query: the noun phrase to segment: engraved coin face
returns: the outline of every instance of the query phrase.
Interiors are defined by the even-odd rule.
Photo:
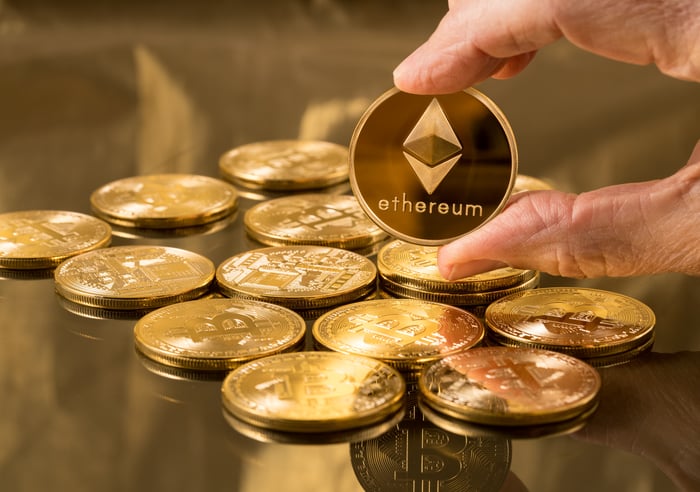
[[[123,227],[150,228],[156,229],[186,227],[205,224],[219,220],[233,212],[238,204],[237,192],[231,185],[221,180],[205,176],[185,174],[161,174],[125,178],[106,184],[92,193],[90,200],[93,212],[107,221]]]
[[[70,301],[80,304],[108,309],[137,309],[161,307],[168,304],[197,298],[206,292],[214,277],[214,265],[209,259],[195,253],[177,248],[158,246],[139,245],[106,248],[85,253],[66,260],[56,269],[54,278],[57,292]]]
[[[313,309],[352,301],[370,293],[375,289],[376,269],[374,263],[365,257],[347,250],[327,247],[298,245],[300,246],[275,247],[255,249],[238,254],[226,260],[217,267],[216,276],[217,282],[222,293],[230,297],[249,298],[271,302],[295,309]]]
[[[532,425],[568,420],[596,405],[601,382],[597,370],[579,359],[556,352],[538,349],[502,347],[479,347],[440,360],[425,367],[419,377],[419,389],[427,404],[448,415],[477,423],[493,425]]]
[[[482,292],[513,287],[533,278],[537,273],[533,270],[522,270],[508,267],[497,269],[461,279],[452,281],[446,280],[440,273],[437,266],[437,247],[431,246],[418,245],[399,240],[394,240],[383,246],[377,256],[377,262],[378,272],[381,277],[404,287],[436,292],[461,293]]]
[[[386,233],[367,217],[354,196],[319,194],[289,195],[288,196],[266,201],[254,206],[246,212],[244,221],[247,233],[264,244],[275,246],[295,244],[306,244],[351,249],[361,248],[373,244],[386,237]]]
[[[225,179],[247,187],[271,190],[299,190],[325,187],[348,180],[348,147],[328,142],[307,140],[273,140],[246,144],[235,148],[222,155],[219,162],[220,171]]]
[[[112,236],[111,227],[103,221],[89,215],[68,211],[42,210],[30,210],[0,214],[0,268],[29,270],[53,268],[66,259],[72,256],[110,245]]]
[[[597,289],[558,287],[552,287],[514,294],[499,300],[490,305],[485,314],[486,323],[498,341],[505,344],[532,346],[558,351],[581,357],[607,356],[629,350],[644,343],[652,337],[655,320],[654,312],[641,302],[621,294]]]
[[[249,300],[212,298],[196,300],[169,305],[147,314],[136,323],[134,333],[136,346],[144,355],[162,364],[190,369],[208,371],[220,371],[230,369],[246,361],[291,349],[301,342],[305,333],[305,322],[299,315],[281,306]]]
[[[318,318],[312,327],[312,334],[317,343],[330,350],[372,357],[383,361],[399,369],[415,370],[425,363],[468,349],[478,344],[484,336],[484,327],[475,316],[461,309],[443,304],[407,299],[379,299],[345,305],[334,309]]]
[[[352,137],[350,147],[350,180],[354,194],[370,218],[392,235],[408,242],[425,245],[440,245],[453,240],[479,227],[501,211],[509,197],[517,174],[517,153],[513,134],[502,113],[489,98],[473,89],[451,94],[432,96],[406,94],[393,88],[375,101],[361,118]]]
[[[297,352],[270,356],[247,363],[232,371],[225,379],[222,385],[222,401],[225,409],[241,420],[263,427],[294,432],[315,432],[334,431],[367,425],[381,420],[402,408],[405,391],[405,382],[396,370],[379,361],[369,358],[329,352]]]
[[[414,392],[409,389],[407,399],[407,411],[403,419],[390,431],[380,437],[350,444],[350,452],[352,467],[359,482],[366,492],[393,492],[414,491],[499,492],[510,470],[512,454],[510,441],[500,437],[478,437],[459,435],[436,426],[426,419],[415,402]]]

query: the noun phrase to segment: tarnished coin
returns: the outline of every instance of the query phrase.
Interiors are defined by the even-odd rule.
[[[124,227],[132,227],[149,229],[174,228],[195,226],[217,221],[230,214],[237,208],[238,202],[237,192],[233,186],[221,180],[205,176],[186,174],[159,174],[155,175],[136,176],[117,180],[100,187],[91,194],[90,201],[94,213],[109,222]]]
[[[455,434],[436,426],[424,417],[416,402],[415,392],[409,388],[407,395],[407,410],[403,419],[391,430],[379,437],[350,444],[350,454],[352,467],[359,482],[366,492],[440,491],[445,492],[500,492],[509,472],[512,458],[511,441],[500,437],[474,437]]]
[[[219,168],[223,177],[231,182],[252,188],[258,188],[270,190],[299,190],[326,187],[348,180],[348,147],[328,142],[308,140],[273,140],[246,144],[233,149],[220,156]]]
[[[369,217],[393,236],[411,243],[436,246],[453,240],[479,227],[499,213],[509,198],[517,173],[517,152],[513,133],[503,114],[491,100],[471,87],[465,91],[442,95],[412,95],[393,89],[380,96],[362,116],[353,134],[350,145],[350,179],[353,192]]]
[[[437,361],[424,368],[419,377],[419,388],[425,402],[434,409],[450,416],[488,425],[535,425],[568,420],[590,409],[597,404],[597,398],[601,383],[600,377],[596,369],[576,358],[556,352],[538,349],[502,347],[479,347]]]
[[[294,432],[328,432],[368,425],[380,421],[399,410],[403,404],[405,392],[405,382],[397,371],[384,363],[370,358],[330,352],[298,352],[274,355],[246,363],[231,372],[222,383],[222,401],[225,409],[241,420],[262,427]]]
[[[217,298],[196,300],[169,305],[156,310],[142,317],[134,327],[135,346],[146,356],[162,364],[183,368],[206,371],[220,371],[234,368],[244,362],[295,348],[304,338],[306,325],[301,316],[286,308],[272,304],[255,301]]]
[[[100,308],[132,310],[161,307],[168,304],[194,299],[206,293],[214,277],[215,269],[213,263],[207,258],[193,252],[171,247],[143,245],[111,247],[92,251],[70,258],[59,265],[54,274],[56,291],[68,300],[76,303]]]
[[[378,273],[384,279],[409,289],[416,289],[423,291],[459,294],[481,292],[512,287],[519,285],[535,277],[537,272],[533,270],[524,270],[507,267],[497,269],[461,279],[450,281],[446,280],[440,273],[437,266],[437,247],[412,244],[401,240],[393,240],[382,247],[377,256]]]
[[[509,345],[537,347],[557,351],[584,358],[606,356],[627,351],[644,344],[652,337],[655,323],[655,315],[649,307],[639,301],[618,293],[595,289],[572,287],[553,287],[518,293],[500,299],[489,306],[484,317],[487,324],[497,342]]]
[[[376,269],[374,263],[365,257],[353,252],[337,248],[302,245],[293,246],[261,248],[248,251],[230,257],[219,265],[216,272],[217,282],[222,293],[230,297],[248,298],[270,302],[294,309],[315,309],[349,302],[367,295],[375,289]]]
[[[484,336],[484,327],[475,316],[461,309],[443,304],[407,299],[379,299],[353,303],[338,307],[319,317],[312,326],[312,332],[315,342],[329,350],[371,357],[381,360],[400,370],[417,370],[424,364],[445,356],[466,350],[478,344]]]
[[[111,227],[103,221],[94,217],[76,212],[52,210],[28,210],[0,214],[0,269],[33,270],[54,268],[61,262],[70,257],[109,245],[112,237]]]
[[[244,222],[247,234],[264,244],[272,246],[280,246],[298,244],[318,245],[349,249],[356,249],[366,247],[385,238],[387,234],[367,217],[354,196],[342,195],[318,194],[291,195],[263,202],[252,207],[245,213]]]
[[[523,191],[551,190],[555,188],[546,180],[527,175],[518,174],[512,191],[513,194]]]

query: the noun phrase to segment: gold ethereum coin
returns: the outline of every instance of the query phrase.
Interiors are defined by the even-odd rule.
[[[324,141],[304,140],[272,140],[246,144],[233,149],[220,156],[219,169],[224,178],[236,184],[251,188],[258,188],[270,190],[300,190],[326,187],[348,180],[348,147]]]
[[[512,130],[498,107],[482,93],[471,88],[457,93],[431,96],[407,94],[393,88],[377,99],[362,116],[352,136],[350,147],[350,179],[353,192],[369,217],[390,234],[410,243],[436,246],[453,240],[479,227],[499,213],[509,198],[517,173],[517,152]]]
[[[336,431],[364,426],[380,421],[400,410],[403,404],[406,386],[404,380],[397,371],[384,363],[370,358],[330,352],[298,352],[274,355],[249,362],[233,370],[224,380],[222,386],[222,402],[225,409],[239,419],[257,426],[290,432],[323,432]]]
[[[272,304],[248,300],[213,298],[177,303],[153,311],[141,318],[134,327],[135,346],[146,356],[162,364],[181,368],[205,371],[221,371],[231,369],[249,360],[293,349],[303,340],[306,326],[301,316],[283,307]]]
[[[479,347],[440,360],[424,367],[419,377],[419,389],[425,403],[435,410],[450,416],[472,422],[490,425],[518,426],[543,424],[568,420],[589,410],[596,405],[601,380],[597,370],[581,360],[558,352],[536,349],[501,347]]]
[[[312,326],[312,332],[315,342],[327,349],[339,352],[366,356],[381,360],[400,370],[417,370],[423,365],[439,358],[466,350],[478,344],[484,336],[484,326],[475,316],[459,308],[442,304],[409,299],[380,299],[353,303],[338,307],[319,317]]]
[[[314,309],[349,302],[367,295],[375,289],[376,269],[374,263],[365,257],[353,252],[337,248],[303,245],[261,248],[241,253],[227,259],[218,266],[216,273],[216,279],[222,293],[230,297],[247,298],[275,303],[294,309]]]
[[[508,345],[537,347],[557,351],[584,358],[606,356],[628,351],[645,343],[653,336],[655,316],[652,310],[642,302],[621,294],[597,289],[570,287],[553,287],[518,293],[502,298],[490,305],[485,314],[485,321],[495,339],[500,343]]]
[[[109,222],[119,226],[152,229],[165,229],[196,226],[216,221],[229,215],[237,208],[238,202],[237,192],[234,187],[224,181],[206,176],[186,174],[157,174],[155,175],[137,176],[116,180],[101,187],[92,193],[90,200],[94,213]]]
[[[399,240],[395,240],[384,245],[377,255],[378,274],[384,279],[409,289],[415,289],[434,292],[459,294],[481,292],[513,287],[523,283],[535,277],[536,271],[511,268],[500,268],[480,274],[452,281],[446,280],[440,273],[437,266],[437,247],[412,244]]]
[[[272,246],[280,246],[294,244],[306,244],[351,249],[363,248],[386,238],[386,233],[367,217],[354,196],[342,195],[317,194],[292,195],[271,200],[258,204],[246,211],[244,219],[245,229],[250,236],[264,244]]]
[[[199,297],[206,293],[214,277],[214,265],[209,259],[196,253],[176,248],[160,246],[139,245],[106,248],[88,252],[68,259],[59,265],[54,274],[56,291],[66,299],[75,303],[99,308],[132,310],[154,308]]]
[[[111,227],[103,221],[94,217],[77,212],[54,210],[28,210],[0,214],[0,269],[27,270],[47,269],[55,267],[61,262],[70,257],[109,245],[112,237]]]

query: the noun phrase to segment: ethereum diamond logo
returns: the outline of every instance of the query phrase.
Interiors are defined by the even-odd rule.
[[[432,194],[445,177],[459,160],[461,156],[462,146],[438,101],[434,98],[420,118],[406,139],[403,144],[403,153],[416,174],[427,193]]]

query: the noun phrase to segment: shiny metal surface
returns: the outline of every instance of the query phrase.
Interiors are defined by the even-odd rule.
[[[391,83],[391,69],[429,35],[447,6],[443,1],[378,2],[341,0],[250,2],[63,2],[4,0],[0,6],[0,210],[57,209],[90,213],[89,193],[110,181],[138,174],[173,172],[218,176],[217,160],[227,150],[250,141],[290,138],[321,139],[347,145],[359,116]],[[2,278],[0,288],[0,489],[17,492],[42,490],[77,491],[362,491],[350,461],[349,444],[295,446],[258,443],[237,433],[223,420],[219,398],[221,382],[166,378],[146,369],[133,348],[134,320],[85,318],[63,309],[54,294],[53,279]],[[603,370],[599,408],[585,427],[571,436],[513,440],[509,490],[550,491],[671,491],[700,489],[700,329],[696,308],[700,303],[700,279],[669,274],[648,277],[578,281],[545,277],[542,286],[573,285],[607,289],[637,298],[652,308],[657,318],[654,350],[628,364]],[[700,129],[700,86],[663,77],[652,67],[627,66],[593,57],[562,41],[540,52],[525,72],[511,81],[489,81],[479,86],[507,115],[518,142],[519,172],[546,179],[562,191],[580,192],[610,184],[666,177],[687,161]],[[225,227],[203,234],[176,236],[115,236],[113,244],[158,244],[192,250],[218,262],[259,245],[242,233],[242,214],[258,200],[241,196],[238,218]]]

